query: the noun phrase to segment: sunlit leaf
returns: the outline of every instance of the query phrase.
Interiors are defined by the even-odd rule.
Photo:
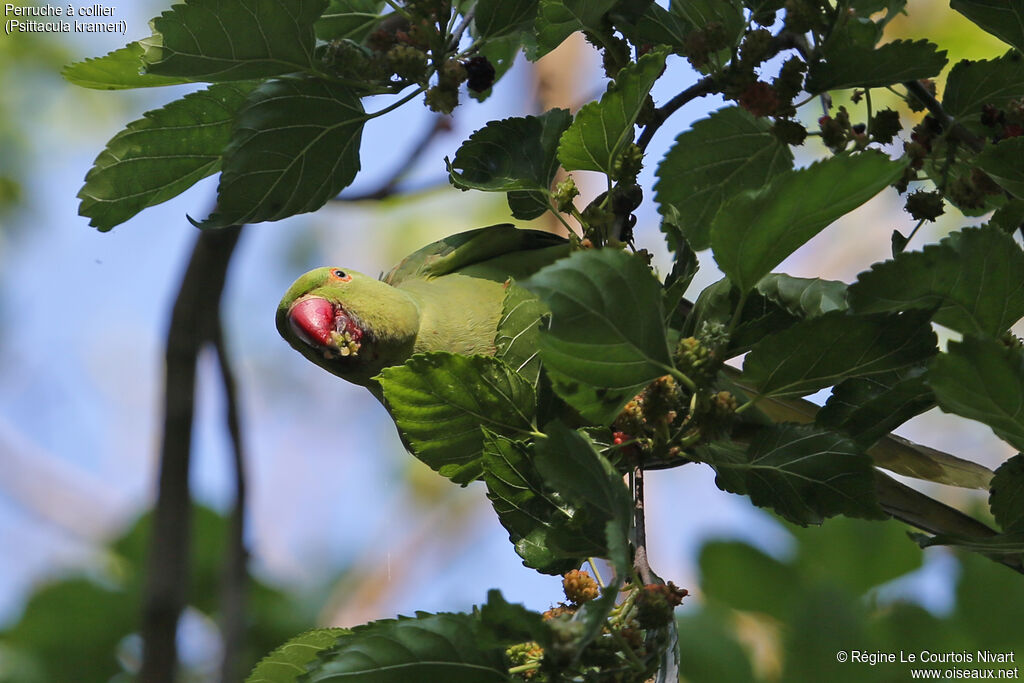
[[[385,368],[379,378],[390,413],[415,456],[456,483],[465,483],[478,477],[481,471],[480,457],[484,439],[480,427],[486,427],[497,434],[514,435],[533,432],[532,422],[535,405],[534,391],[528,382],[501,361],[489,356],[464,356],[441,352],[414,355],[402,365]]]
[[[503,361],[533,385],[536,386],[540,368],[540,358],[537,350],[539,341],[541,320],[548,310],[531,292],[513,284],[507,289],[495,340],[495,357]]]
[[[309,631],[293,638],[263,658],[246,679],[246,683],[293,683],[299,679],[317,659],[318,654],[335,645],[343,635],[351,633],[349,629],[335,628],[326,628]]]
[[[88,59],[68,65],[61,72],[64,78],[75,85],[93,89],[112,90],[172,85],[190,82],[187,78],[164,76],[148,73],[142,73],[143,65],[142,56],[145,49],[137,42],[133,42],[124,47],[113,51],[101,57]]]
[[[996,37],[1019,50],[1024,51],[1024,2],[1020,0],[951,0],[950,7],[964,15],[975,24]]]

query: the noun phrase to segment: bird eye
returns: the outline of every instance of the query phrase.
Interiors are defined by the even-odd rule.
[[[341,269],[333,269],[331,272],[332,277],[336,279],[341,281],[346,282],[351,280],[351,276],[347,274]]]

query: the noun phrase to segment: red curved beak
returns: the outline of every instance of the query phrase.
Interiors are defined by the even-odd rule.
[[[317,297],[309,297],[296,302],[290,309],[288,314],[289,322],[293,331],[306,342],[314,346],[328,346],[331,342],[331,333],[334,329],[334,321],[335,317],[333,304],[325,299]]]

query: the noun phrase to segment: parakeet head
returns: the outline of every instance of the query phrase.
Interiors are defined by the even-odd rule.
[[[278,307],[276,321],[278,331],[293,347],[314,363],[347,380],[366,386],[383,367],[401,362],[410,354],[419,326],[419,311],[414,301],[405,293],[388,284],[354,271],[332,267],[317,269],[304,274],[289,288]]]

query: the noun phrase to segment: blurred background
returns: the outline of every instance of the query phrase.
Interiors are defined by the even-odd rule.
[[[28,34],[0,36],[0,546],[0,681],[46,682],[128,680],[139,659],[137,624],[147,521],[154,494],[161,421],[164,342],[171,306],[197,233],[185,217],[203,218],[212,206],[216,177],[104,234],[77,215],[76,195],[95,156],[125,124],[185,93],[188,88],[103,92],[78,89],[60,78],[62,65],[107,52],[149,34],[147,20],[167,8],[161,1],[118,4],[115,20],[125,19],[129,34]],[[273,329],[274,306],[293,279],[310,268],[333,263],[376,275],[413,250],[448,234],[510,219],[503,195],[458,192],[448,185],[443,159],[485,121],[565,106],[574,110],[604,91],[599,55],[581,41],[571,40],[535,66],[521,58],[484,104],[464,97],[446,132],[434,137],[400,185],[410,191],[384,201],[334,202],[314,214],[246,228],[229,274],[224,301],[227,344],[236,365],[249,475],[248,541],[255,581],[247,656],[251,662],[290,636],[316,625],[349,625],[416,611],[467,610],[497,586],[509,600],[542,610],[562,599],[560,581],[524,568],[485,499],[483,486],[453,487],[403,451],[390,418],[369,394],[320,370],[289,349]],[[1024,580],[989,562],[933,549],[923,555],[897,525],[833,520],[820,529],[796,530],[715,487],[711,470],[686,467],[652,474],[647,483],[651,563],[657,572],[695,595],[681,608],[684,673],[690,681],[819,680],[822,665],[838,680],[868,680],[864,669],[835,667],[835,649],[1000,647],[1024,644],[1018,620],[1024,604]],[[232,495],[231,457],[215,360],[201,357],[191,486],[198,502],[191,601],[179,634],[187,680],[214,680],[220,647],[216,626],[220,557]],[[894,193],[886,193],[823,233],[779,268],[791,274],[846,280],[889,255],[889,234],[913,226]],[[363,172],[343,196],[371,192],[385,183],[436,123],[426,108],[411,105],[367,125],[362,146]],[[942,5],[911,1],[909,20],[892,22],[887,37],[929,38],[949,50],[950,60],[999,56],[1005,48]],[[1012,453],[984,427],[933,411],[905,425],[902,435],[995,467]],[[656,161],[688,125],[723,104],[707,97],[684,107],[654,139],[642,183],[650,188]],[[637,245],[651,250],[662,274],[670,266],[649,188],[636,230]],[[697,80],[683,60],[674,57],[653,95],[659,104]],[[921,232],[911,249],[971,222],[947,207],[947,215]],[[962,507],[983,509],[984,497],[932,486],[929,493]],[[707,255],[690,295],[721,276]],[[797,153],[804,162],[823,153],[810,142]],[[599,192],[578,174],[585,201]],[[823,112],[808,106],[809,125]]]

